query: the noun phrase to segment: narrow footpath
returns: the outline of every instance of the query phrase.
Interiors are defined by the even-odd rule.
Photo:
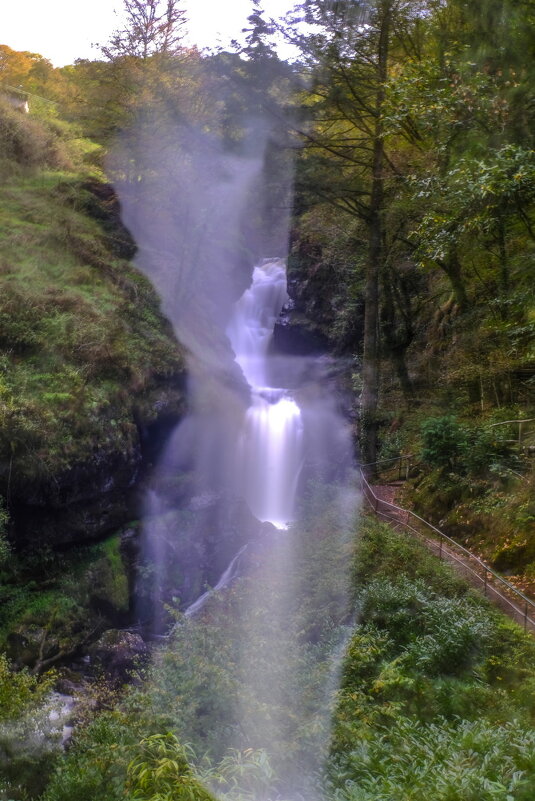
[[[436,556],[449,562],[454,568],[461,575],[496,606],[527,631],[535,637],[535,603],[478,557],[446,535],[436,527],[414,513],[397,505],[395,501],[402,481],[370,485],[361,470],[362,487],[363,495],[375,514],[381,519],[396,528],[401,528],[417,538]]]

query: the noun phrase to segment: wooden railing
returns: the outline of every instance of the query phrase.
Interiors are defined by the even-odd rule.
[[[415,513],[380,498],[369,483],[362,467],[360,471],[361,486],[363,495],[377,516],[395,525],[400,525],[425,542],[426,546],[440,558],[455,564],[458,571],[462,574],[487,597],[527,631],[535,636],[535,603],[477,556],[451,538],[439,529]]]
[[[518,419],[512,420],[502,421],[489,425],[488,429],[504,425],[518,425],[518,436],[513,440],[508,441],[513,442],[518,444],[519,448],[522,449],[523,445],[525,426],[525,424],[533,423],[535,422],[535,418],[527,418],[523,419]]]
[[[376,473],[383,472],[387,470],[393,471],[397,468],[399,480],[405,479],[406,481],[409,477],[410,469],[412,464],[416,463],[417,459],[416,454],[407,454],[405,455],[400,455],[386,459],[378,460],[372,463],[361,464],[361,469],[368,468],[373,468]],[[386,465],[383,469],[382,465]]]

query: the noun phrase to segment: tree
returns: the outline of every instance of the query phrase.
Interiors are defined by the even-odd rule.
[[[127,23],[125,28],[115,31],[108,44],[102,47],[102,51],[108,59],[113,60],[123,57],[131,57],[141,59],[147,59],[155,55],[175,55],[182,50],[183,28],[186,22],[185,11],[179,7],[178,0],[124,0],[124,9],[126,13]]]
[[[16,51],[5,45],[0,45],[0,85],[15,87],[31,92],[48,94],[48,88],[59,76],[60,71],[55,69],[49,60],[39,54],[26,51]]]
[[[313,81],[312,100],[307,100],[313,119],[312,128],[302,130],[306,148],[312,153],[311,159],[329,172],[334,179],[319,183],[318,193],[322,199],[358,218],[366,226],[367,249],[364,295],[365,304],[364,321],[361,410],[361,444],[365,463],[375,462],[377,445],[379,384],[379,334],[380,278],[385,261],[387,187],[389,180],[399,178],[387,147],[384,121],[387,83],[398,61],[417,46],[417,38],[407,33],[417,27],[424,3],[399,0],[369,0],[330,2],[323,0],[306,0],[302,5],[302,19],[315,33],[293,34],[293,41],[301,47],[304,62],[311,72]]]
[[[150,109],[153,116],[156,105],[162,115],[164,107],[176,107],[176,98],[187,82],[195,82],[200,60],[198,50],[183,46],[185,12],[179,7],[179,0],[124,0],[125,26],[115,31],[108,43],[99,47],[106,60],[95,61],[79,60],[73,67],[63,68],[71,87],[71,96],[66,100],[72,117],[88,126],[90,134],[99,141],[108,144],[120,130],[124,130],[141,111]]]

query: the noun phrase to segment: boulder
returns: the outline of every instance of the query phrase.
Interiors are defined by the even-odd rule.
[[[103,669],[112,681],[124,682],[129,679],[132,672],[143,665],[149,655],[150,650],[140,635],[132,631],[116,629],[109,629],[89,648],[89,655],[93,661]]]

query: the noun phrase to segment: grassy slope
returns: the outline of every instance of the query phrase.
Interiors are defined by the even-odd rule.
[[[29,481],[48,480],[81,462],[93,452],[128,451],[137,445],[136,417],[148,421],[155,416],[154,401],[165,399],[165,382],[183,374],[183,356],[159,311],[157,298],[147,281],[120,256],[127,248],[103,204],[87,189],[87,171],[81,163],[66,172],[64,158],[60,170],[51,168],[45,159],[39,166],[20,165],[0,189],[0,235],[2,243],[0,259],[0,494],[6,494]],[[167,389],[168,401],[180,404],[180,396]],[[73,141],[59,139],[72,155]],[[37,122],[30,119],[33,133]],[[77,150],[91,150],[78,144]]]
[[[159,302],[149,282],[127,261],[135,249],[118,222],[113,196],[93,162],[97,147],[60,121],[29,118],[0,106],[0,438],[0,648],[20,664],[35,665],[40,650],[53,661],[63,652],[67,653],[126,615],[128,608],[127,576],[121,561],[118,536],[99,545],[84,547],[69,555],[54,554],[43,546],[40,527],[35,523],[33,535],[37,552],[24,558],[14,557],[5,545],[6,503],[15,518],[15,504],[31,497],[39,504],[69,502],[70,485],[61,478],[89,463],[98,466],[117,455],[120,461],[139,456],[139,425],[150,423],[162,411],[174,416],[182,411],[184,360],[170,327],[159,311]],[[82,475],[78,482],[90,497],[100,490]]]

